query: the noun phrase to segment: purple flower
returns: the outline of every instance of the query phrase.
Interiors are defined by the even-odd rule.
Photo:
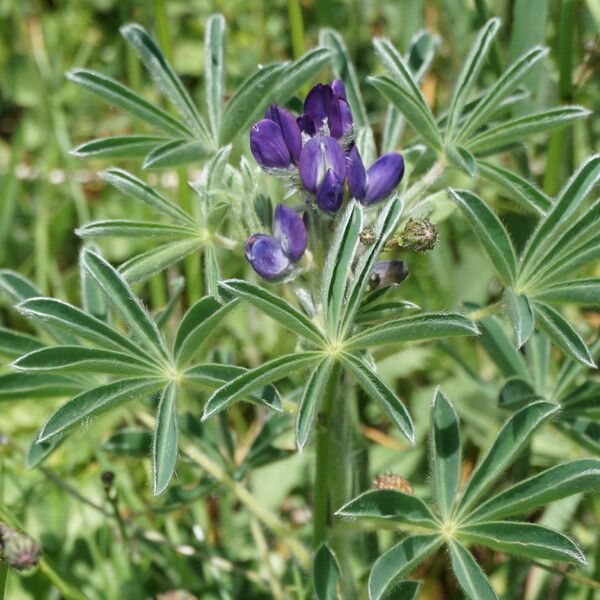
[[[353,120],[351,111],[346,99],[344,84],[339,80],[335,80],[332,85],[318,84],[312,88],[306,97],[304,104],[304,114],[298,118],[298,124],[302,131],[311,136],[323,131],[326,126],[331,137],[338,139],[352,131]]]
[[[314,137],[307,142],[302,150],[299,161],[300,178],[305,188],[316,196],[317,203],[320,208],[328,212],[336,212],[343,202],[343,185],[346,175],[346,159],[344,151],[338,142],[331,137]]]
[[[291,271],[293,264],[302,258],[307,246],[307,231],[303,220],[295,210],[283,204],[278,204],[275,210],[274,219],[273,236],[259,233],[253,235],[248,238],[245,245],[245,256],[257,273],[267,280],[275,280],[285,276]]]
[[[370,287],[375,288],[381,286],[401,283],[408,275],[409,271],[408,265],[404,261],[392,260],[390,261],[381,261],[376,264],[371,273],[370,280]]]
[[[347,171],[349,188],[352,195],[364,205],[369,205],[388,196],[397,186],[400,182],[404,173],[404,161],[401,154],[394,152],[387,153],[379,158],[366,170],[356,146],[354,144],[347,155],[348,164]]]
[[[293,115],[288,111],[280,106],[274,104],[265,112],[265,118],[255,124],[250,131],[250,146],[253,156],[262,167],[271,168],[287,168],[298,161],[302,147],[301,131]]]

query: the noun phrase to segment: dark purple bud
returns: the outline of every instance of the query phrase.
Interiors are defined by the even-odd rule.
[[[335,95],[343,100],[347,101],[345,86],[342,80],[337,79],[332,81],[331,87]]]
[[[316,191],[316,200],[319,207],[326,212],[336,212],[340,207],[343,201],[343,183],[332,169],[328,169],[322,181],[319,185]]]
[[[245,256],[257,273],[264,278],[268,280],[276,280],[286,275],[289,271],[291,267],[290,259],[284,252],[280,242],[273,237],[262,234],[256,234],[249,237],[245,246]]]
[[[401,283],[409,274],[409,270],[408,265],[403,261],[393,260],[391,261],[381,261],[376,264],[371,274],[369,282],[371,288],[375,288],[381,286]]]
[[[292,159],[285,142],[281,128],[277,123],[269,119],[263,119],[253,126],[250,133],[250,145],[251,151],[254,157],[261,166],[269,168],[285,168],[291,165]]]
[[[361,157],[356,145],[353,144],[347,156],[347,175],[350,192],[355,199],[360,200],[364,199],[367,191],[367,174]]]
[[[299,261],[306,249],[308,240],[306,227],[304,221],[294,209],[282,204],[278,204],[275,210],[274,217],[274,229],[273,231],[275,239],[279,241],[283,251],[289,258],[293,262]]]
[[[316,84],[310,91],[306,97],[304,104],[304,114],[312,120],[316,131],[321,130],[326,123],[329,127],[330,133],[333,137],[340,137],[342,124],[339,103],[330,86],[325,84]]]
[[[397,186],[400,182],[404,173],[404,164],[403,157],[398,153],[392,152],[384,155],[379,158],[371,165],[367,171],[367,186],[366,193],[361,202],[366,205],[374,203],[388,196]]]
[[[284,142],[294,163],[297,163],[302,147],[301,131],[295,118],[288,110],[276,104],[272,104],[267,110],[265,114],[265,119],[269,119],[277,124],[281,130]]]
[[[343,150],[339,143],[334,139],[330,137],[314,137],[305,144],[300,155],[299,166],[300,176],[303,184],[311,193],[316,193],[318,187],[323,180],[328,170],[332,170],[340,181],[343,182],[346,176],[346,158]]]

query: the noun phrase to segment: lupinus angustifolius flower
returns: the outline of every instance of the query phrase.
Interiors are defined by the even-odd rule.
[[[245,256],[257,273],[267,280],[277,280],[287,275],[292,271],[294,264],[302,258],[307,246],[307,231],[304,221],[294,209],[282,204],[278,204],[274,213],[272,236],[260,233],[253,234],[247,239],[245,247]]]
[[[311,137],[315,135],[327,135],[337,139],[353,135],[353,116],[346,98],[345,86],[341,80],[334,80],[331,85],[323,84],[317,84],[310,91],[305,100],[303,109],[304,113],[298,119],[298,123],[302,131]]]
[[[408,266],[404,261],[394,260],[390,260],[388,261],[381,261],[376,264],[371,273],[369,281],[369,287],[372,289],[382,286],[389,285],[398,285],[408,276],[409,272]]]
[[[21,531],[12,528],[0,522],[0,556],[7,565],[19,571],[28,571],[35,568],[39,561],[41,554],[41,545],[30,536]]]

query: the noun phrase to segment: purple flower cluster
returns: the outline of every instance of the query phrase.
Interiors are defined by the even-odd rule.
[[[349,190],[351,196],[364,205],[370,205],[386,197],[397,187],[404,173],[404,161],[399,153],[391,152],[382,156],[366,169],[353,139],[354,133],[353,118],[343,82],[335,79],[330,85],[318,84],[311,89],[304,102],[303,114],[296,118],[287,109],[274,104],[266,111],[265,117],[252,127],[250,133],[250,147],[255,160],[268,172],[290,176],[297,172],[296,179],[321,210],[330,214],[337,212],[343,204],[345,188]],[[306,248],[306,232],[303,220],[291,209],[278,205],[275,216],[275,231],[273,235],[253,234],[246,243],[246,256],[256,271],[266,279],[277,279],[289,274],[293,263],[298,261]],[[289,229],[291,222],[295,223],[293,236]],[[290,216],[295,213],[296,221]],[[298,234],[303,228],[303,236]]]

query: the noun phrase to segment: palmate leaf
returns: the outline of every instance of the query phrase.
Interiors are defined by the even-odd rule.
[[[317,600],[338,600],[337,586],[340,578],[340,569],[334,554],[330,548],[324,543],[322,543],[315,554],[313,562],[313,583]]]
[[[520,348],[524,345],[533,333],[535,325],[534,313],[532,304],[527,296],[523,295],[516,295],[511,288],[507,288],[504,293],[503,297],[505,302],[507,314],[514,330],[516,347]]]
[[[177,457],[178,442],[177,409],[178,386],[176,382],[170,382],[163,391],[159,403],[152,447],[153,479],[153,491],[155,496],[161,494],[167,487],[174,473]]]
[[[584,278],[566,281],[553,285],[536,292],[534,296],[536,300],[553,303],[561,303],[570,302],[592,306],[596,306],[600,305],[600,277],[594,277],[590,278]]]
[[[43,347],[45,345],[34,337],[27,334],[6,328],[0,326],[0,356],[7,358],[14,358]]]
[[[153,238],[157,239],[166,238],[181,238],[193,236],[197,236],[197,232],[188,227],[144,221],[122,220],[101,220],[87,223],[75,231],[78,236],[84,239],[88,238],[107,237],[127,237],[136,239],[145,238]]]
[[[461,587],[471,600],[498,600],[498,597],[480,566],[479,566],[470,552],[461,544],[458,541],[452,540],[448,543],[449,547],[452,567],[455,575]]]
[[[79,157],[110,158],[123,158],[144,156],[155,148],[165,143],[168,139],[160,136],[146,135],[137,134],[139,135],[126,135],[114,136],[97,139],[82,143],[70,151],[70,154]]]
[[[143,163],[143,169],[156,168],[163,168],[177,166],[196,161],[212,156],[215,152],[214,147],[200,139],[179,138],[168,140],[156,146],[147,154]]]

